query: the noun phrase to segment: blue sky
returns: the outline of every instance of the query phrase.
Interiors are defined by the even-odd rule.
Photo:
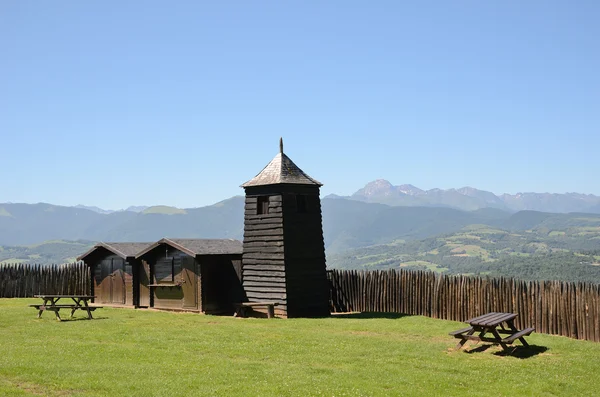
[[[283,135],[286,153],[310,175],[324,183],[322,193],[351,194],[373,179],[384,178],[395,184],[411,183],[425,189],[471,186],[501,194],[527,191],[600,193],[600,23],[600,2],[594,1],[218,1],[132,1],[60,2],[7,1],[0,3],[0,202],[46,202],[63,205],[87,204],[113,209],[136,205],[205,206],[243,192],[239,185],[257,174],[278,151],[278,138]]]

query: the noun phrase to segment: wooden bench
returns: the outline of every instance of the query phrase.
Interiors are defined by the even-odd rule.
[[[528,345],[524,338],[522,337],[530,335],[534,330],[535,332],[535,328],[525,328],[525,329],[510,335],[507,337],[502,339],[502,342],[508,344],[512,344],[516,339],[520,339],[521,343],[525,346],[527,347]]]
[[[458,338],[459,338],[464,334],[469,332],[473,330],[473,326],[453,331],[449,333],[450,336],[454,336]]]
[[[279,304],[276,302],[244,302],[240,303],[235,303],[235,310],[234,317],[247,317],[248,310],[259,307],[265,307],[267,310],[267,318],[274,318],[274,307]]]

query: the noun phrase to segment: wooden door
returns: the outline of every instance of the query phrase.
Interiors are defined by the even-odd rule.
[[[150,307],[150,287],[148,286],[150,283],[150,271],[148,263],[146,261],[142,261],[139,265],[139,306],[144,307]]]
[[[118,304],[125,304],[125,291],[124,268],[124,263],[125,261],[121,258],[113,258],[112,261],[111,276],[112,280],[111,291],[111,303]]]
[[[111,293],[112,275],[111,277],[112,269],[112,263],[111,259],[104,259],[97,264],[95,270],[95,287],[94,292],[96,297],[95,301],[102,303],[111,303]]]
[[[182,272],[181,270],[183,297],[183,307],[189,309],[197,309],[198,306],[197,301],[197,284],[196,265],[195,258],[187,256],[182,258]]]

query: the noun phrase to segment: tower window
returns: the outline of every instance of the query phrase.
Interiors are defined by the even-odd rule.
[[[269,196],[259,196],[257,202],[257,215],[268,214],[269,212]]]
[[[296,195],[297,212],[300,213],[306,213],[307,211],[307,203],[306,196],[304,195]]]

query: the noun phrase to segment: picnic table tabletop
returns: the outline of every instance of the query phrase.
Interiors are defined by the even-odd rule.
[[[498,325],[504,322],[509,322],[516,318],[518,314],[512,313],[491,312],[486,314],[470,319],[465,322],[473,326],[489,327],[493,327]]]

